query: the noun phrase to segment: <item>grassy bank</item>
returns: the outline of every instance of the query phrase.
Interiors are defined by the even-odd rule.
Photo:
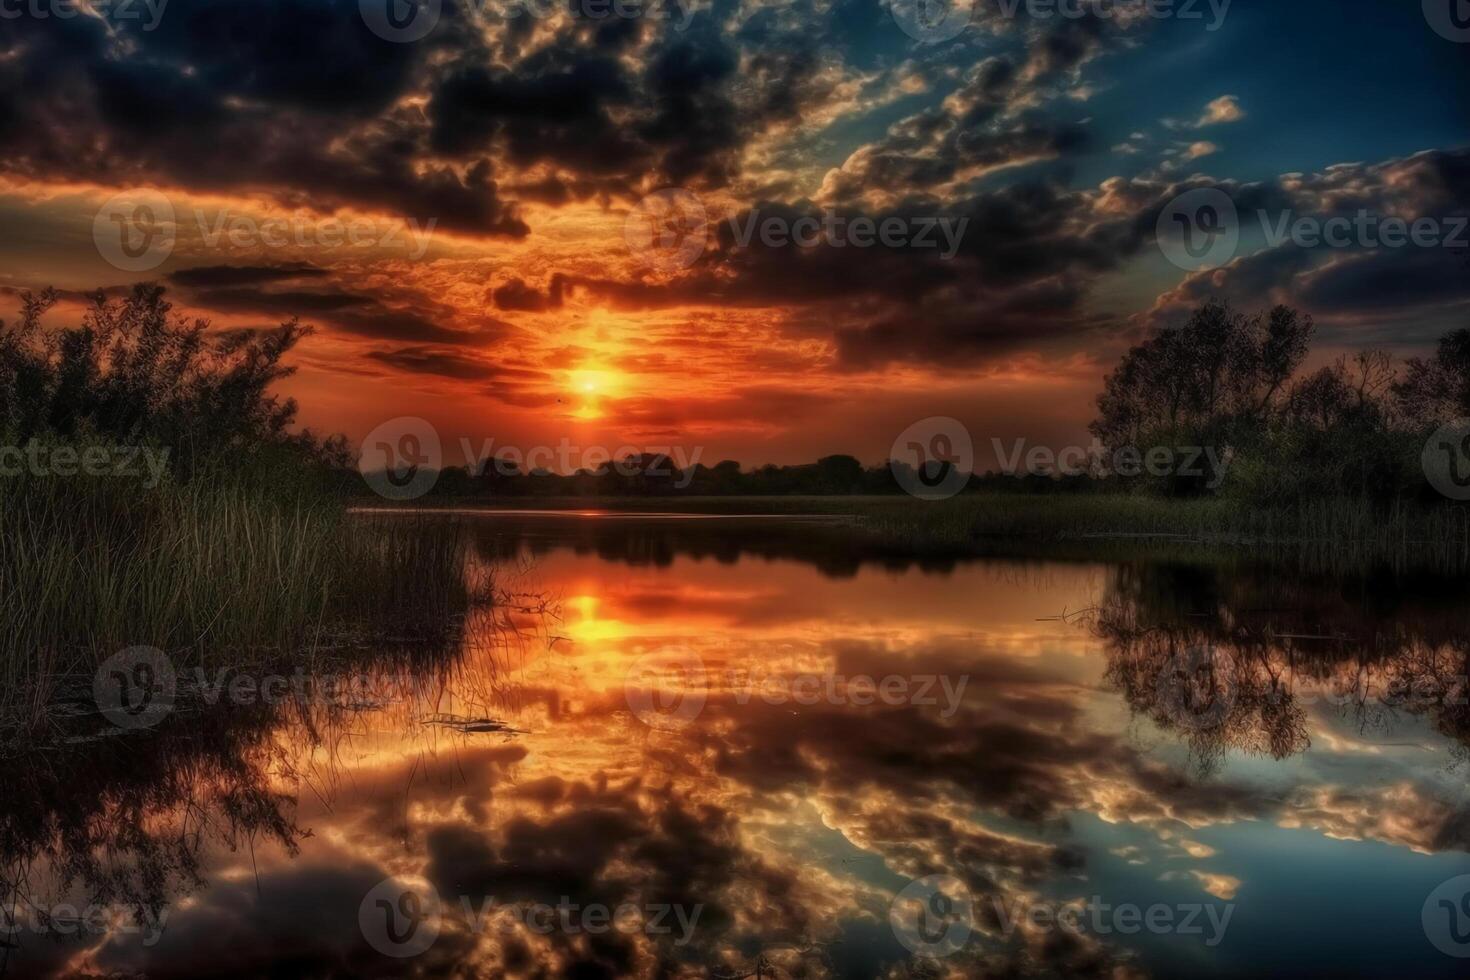
[[[1470,510],[1447,505],[1431,508],[1403,507],[1383,512],[1359,500],[1323,500],[1293,508],[1260,509],[1221,499],[1178,500],[1127,494],[1022,494],[981,492],[964,494],[941,501],[921,501],[908,496],[706,496],[474,498],[457,504],[437,499],[428,509],[467,508],[637,511],[717,515],[743,514],[840,517],[848,522],[841,531],[900,554],[961,556],[998,554],[1043,557],[1108,558],[1185,556],[1202,559],[1244,557],[1292,563],[1327,570],[1351,570],[1375,564],[1455,571],[1470,569]],[[380,506],[382,501],[359,500],[362,507]]]
[[[283,478],[277,490],[265,490],[260,483],[202,475],[185,483],[168,480],[150,490],[117,478],[7,478],[0,487],[0,615],[8,628],[0,634],[0,718],[9,728],[43,719],[55,699],[86,690],[99,663],[126,647],[149,646],[166,651],[179,667],[290,663],[293,667],[350,635],[396,637],[450,629],[467,603],[462,544],[453,526],[397,522],[392,527],[349,516],[339,500]]]

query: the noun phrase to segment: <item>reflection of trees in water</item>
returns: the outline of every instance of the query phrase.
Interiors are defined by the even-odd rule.
[[[479,590],[465,591],[448,627],[412,630],[413,641],[355,639],[336,649],[300,654],[312,667],[300,672],[294,663],[251,661],[221,676],[213,666],[202,675],[209,686],[225,681],[211,700],[191,669],[181,671],[173,710],[152,729],[115,729],[97,713],[81,682],[75,699],[58,705],[46,736],[0,743],[0,761],[6,774],[6,801],[0,809],[0,906],[14,923],[45,923],[46,907],[57,901],[128,911],[137,923],[158,923],[160,913],[178,896],[206,886],[202,857],[211,846],[247,853],[274,846],[293,856],[308,831],[295,822],[296,786],[329,796],[335,774],[317,769],[319,759],[331,766],[340,744],[361,732],[363,718],[371,712],[374,726],[396,725],[429,738],[442,738],[443,727],[421,724],[445,709],[452,689],[454,706],[463,712],[487,711],[504,700],[497,655],[506,644],[505,613]],[[231,703],[229,678],[281,676],[292,682],[278,699]],[[364,633],[387,628],[382,609],[361,624]]]
[[[829,578],[852,578],[866,563],[900,571],[916,567],[926,572],[949,573],[962,562],[949,555],[921,555],[854,534],[851,523],[770,519],[762,518],[759,523],[737,520],[641,520],[634,518],[599,519],[545,521],[544,529],[534,520],[512,524],[493,519],[467,522],[478,556],[487,561],[508,561],[524,555],[539,557],[562,549],[616,563],[637,566],[667,567],[680,557],[711,560],[731,566],[743,558],[781,559],[811,564]]]
[[[1341,580],[1290,578],[1265,570],[1151,564],[1121,566],[1111,579],[1105,599],[1092,615],[1093,627],[1108,645],[1107,681],[1123,693],[1131,709],[1187,743],[1201,772],[1213,771],[1230,750],[1283,759],[1308,747],[1308,712],[1316,703],[1351,716],[1361,731],[1391,729],[1404,714],[1429,717],[1436,730],[1453,740],[1462,758],[1470,747],[1470,711],[1465,680],[1470,671],[1470,609],[1462,582],[1384,577]]]
[[[223,710],[195,715],[155,732],[100,733],[79,742],[13,748],[6,759],[7,801],[0,813],[0,893],[15,922],[24,921],[32,899],[81,891],[89,904],[129,909],[137,922],[154,922],[175,893],[203,884],[199,859],[203,845],[212,839],[234,848],[262,839],[277,843],[293,854],[301,833],[289,814],[293,799],[270,788],[281,774],[282,754],[274,739],[270,709],[258,707],[251,711]]]

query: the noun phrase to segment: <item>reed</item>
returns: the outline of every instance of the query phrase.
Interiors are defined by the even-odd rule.
[[[310,656],[309,651],[337,644],[345,632],[388,637],[425,636],[451,630],[468,602],[462,543],[453,526],[419,527],[415,521],[380,527],[348,516],[335,499],[299,486],[275,493],[206,476],[183,483],[167,481],[147,491],[114,478],[70,479],[19,477],[0,483],[0,648],[0,719],[35,720],[66,689],[87,684],[96,665],[123,647],[156,646],[183,664],[218,665],[277,662]]]

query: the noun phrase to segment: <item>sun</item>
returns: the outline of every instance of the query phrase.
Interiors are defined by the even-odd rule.
[[[619,374],[613,370],[597,367],[585,367],[570,371],[568,380],[571,388],[575,393],[582,395],[614,395],[621,387],[621,380]]]
[[[603,399],[616,398],[624,387],[622,375],[617,371],[600,366],[586,366],[569,372],[565,383],[570,394],[579,401],[579,407],[571,414],[574,418],[585,421],[604,418]]]

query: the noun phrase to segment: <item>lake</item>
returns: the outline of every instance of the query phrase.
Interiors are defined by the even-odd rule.
[[[0,856],[11,903],[4,975],[681,977],[1248,976],[1463,975],[1470,937],[1470,810],[1466,793],[1470,608],[1464,582],[1384,572],[1333,579],[1236,560],[1214,564],[921,559],[863,551],[834,519],[470,511],[434,518],[462,523],[475,581],[493,580],[494,604],[468,608],[438,645],[387,634],[356,638],[372,655],[338,676],[177,670],[166,711],[134,709],[95,734],[10,753]]]

